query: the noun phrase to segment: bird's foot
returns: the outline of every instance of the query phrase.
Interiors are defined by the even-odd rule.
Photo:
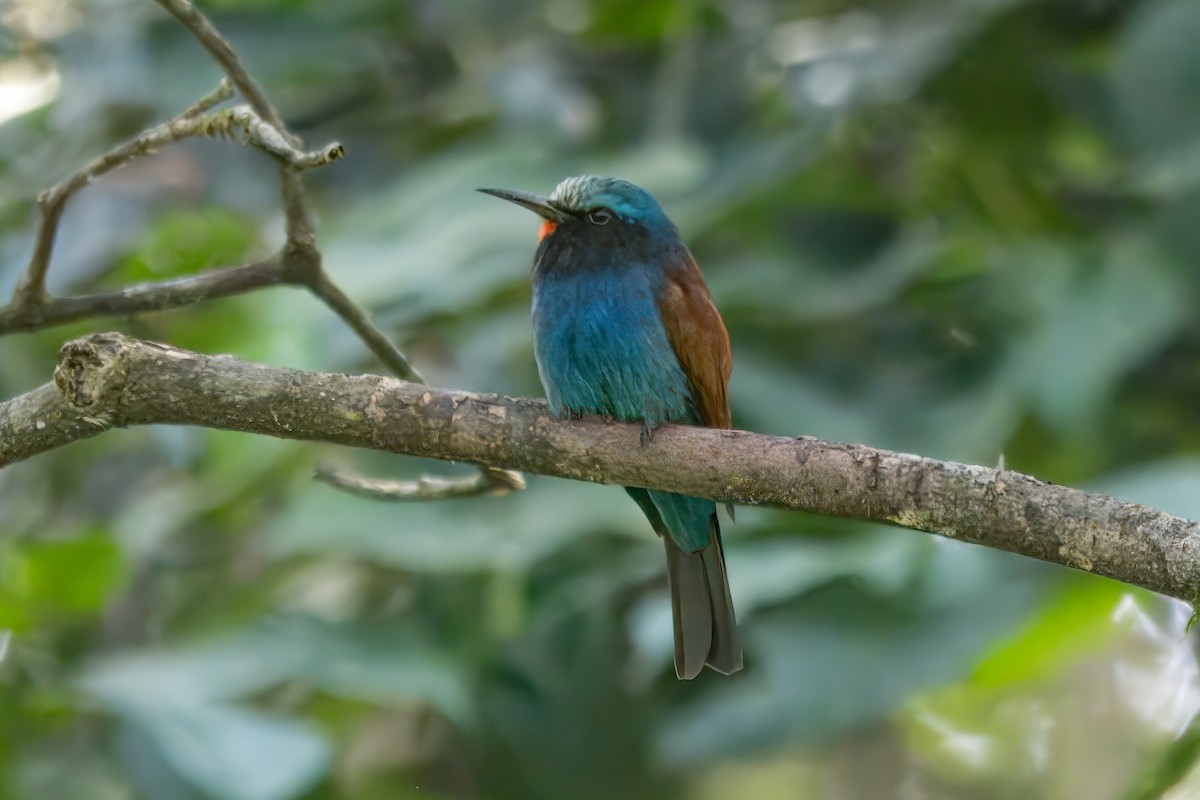
[[[654,435],[657,430],[658,426],[652,427],[648,422],[644,421],[642,429],[640,433],[640,445],[644,447],[652,441]]]

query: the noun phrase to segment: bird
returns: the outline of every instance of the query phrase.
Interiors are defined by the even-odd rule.
[[[733,356],[728,333],[696,262],[671,220],[650,193],[629,181],[611,177],[586,175],[564,179],[549,196],[518,190],[484,188],[477,190],[524,207],[542,217],[531,277],[535,361],[552,413],[559,417],[597,415],[642,424],[642,445],[652,441],[654,431],[665,423],[731,428],[728,388]],[[674,665],[678,679],[693,679],[706,667],[727,675],[742,669],[743,657],[729,585],[715,501],[667,492],[625,487],[664,543],[674,626]]]

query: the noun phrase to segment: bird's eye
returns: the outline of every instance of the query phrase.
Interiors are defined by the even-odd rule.
[[[606,209],[601,208],[593,211],[588,214],[589,221],[596,225],[604,225],[611,221],[613,214]]]

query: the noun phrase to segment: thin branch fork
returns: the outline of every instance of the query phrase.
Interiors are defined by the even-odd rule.
[[[352,301],[323,270],[300,171],[326,165],[344,156],[342,145],[333,143],[314,151],[304,151],[301,139],[288,130],[279,112],[246,69],[237,51],[189,0],[155,0],[206,49],[225,73],[218,87],[171,120],[150,129],[95,160],[37,198],[41,213],[32,257],[8,304],[0,308],[0,334],[34,330],[88,318],[165,310],[203,301],[230,296],[281,284],[304,287],[336,313],[379,360],[404,380],[423,382],[423,378],[394,343],[371,320],[367,312]],[[72,196],[98,178],[169,143],[196,136],[223,136],[266,152],[280,162],[280,188],[286,219],[286,243],[278,254],[258,262],[209,270],[192,276],[136,285],[119,291],[72,297],[53,297],[46,291],[46,279],[63,210]],[[452,481],[430,478],[418,484],[379,482],[372,487],[367,479],[330,470],[321,473],[329,484],[361,495],[402,499],[431,499],[462,496],[522,487],[520,476],[483,468],[480,476]],[[223,110],[213,110],[231,97],[236,89],[248,103]]]
[[[344,148],[336,142],[315,151],[305,152],[293,147],[281,133],[265,122],[247,104],[215,112],[210,109],[232,96],[229,80],[223,80],[217,89],[173,119],[149,129],[91,162],[65,180],[40,194],[37,201],[41,214],[32,257],[8,307],[0,310],[0,332],[19,326],[41,327],[45,318],[55,319],[60,312],[46,290],[45,282],[61,217],[66,204],[74,194],[97,179],[138,158],[155,152],[168,144],[192,137],[229,137],[268,153],[293,169],[307,169],[331,163],[344,155]]]
[[[0,335],[21,330],[29,331],[86,318],[162,310],[284,283],[308,284],[310,268],[294,247],[266,260],[247,265],[210,270],[198,275],[143,284],[115,292],[93,294],[80,297],[53,297],[46,291],[45,282],[62,213],[69,199],[91,182],[141,156],[152,154],[163,146],[187,138],[202,136],[230,137],[268,153],[296,169],[307,169],[331,163],[344,155],[344,148],[336,142],[309,153],[293,148],[246,105],[209,113],[210,106],[229,97],[229,84],[223,80],[220,88],[170,121],[150,129],[95,160],[64,181],[40,194],[37,201],[41,214],[33,254],[9,304],[0,309]]]
[[[0,405],[0,466],[120,427],[159,423],[193,425],[473,463],[580,480],[643,487],[747,504],[769,505],[908,527],[1080,569],[1190,601],[1200,586],[1200,524],[1110,497],[1050,484],[1016,472],[935,460],[850,444],[683,426],[665,426],[643,446],[638,425],[596,419],[556,420],[541,401],[439,389],[377,376],[316,373],[268,367],[224,356],[212,357],[110,333],[77,339],[63,347],[54,382]]]
[[[37,312],[51,301],[45,289],[45,281],[62,212],[71,195],[102,175],[149,151],[153,145],[151,141],[150,130],[135,139],[95,160],[66,180],[43,192],[36,198],[41,215],[32,256],[25,272],[16,286],[12,302],[0,312],[0,326],[4,323],[6,315],[13,318],[28,317],[27,324],[33,324],[38,316]],[[181,113],[173,122],[183,122],[193,119],[232,96],[232,84],[227,80],[222,80],[216,89]],[[159,147],[166,141],[158,141]]]

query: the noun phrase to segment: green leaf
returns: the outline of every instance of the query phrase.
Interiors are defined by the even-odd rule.
[[[1119,582],[1096,577],[1084,577],[1072,581],[1062,589],[1059,596],[1014,636],[998,642],[990,654],[980,662],[973,677],[974,682],[982,686],[997,686],[1046,677],[1087,653],[1097,651],[1111,640],[1115,632],[1112,622],[1112,613],[1119,601],[1130,590]]]
[[[1103,262],[1097,265],[1082,253],[1057,248],[1049,252],[1027,254],[1028,261],[1050,275],[1042,277],[1036,297],[1029,294],[1027,286],[1021,289],[1040,312],[1040,323],[1030,327],[1023,350],[1022,373],[1040,411],[1052,422],[1066,430],[1079,425],[1110,395],[1117,381],[1176,332],[1192,313],[1180,268],[1151,240],[1127,237],[1110,242]]]
[[[0,547],[0,626],[22,631],[38,620],[81,616],[96,613],[103,607],[108,597],[123,585],[127,577],[126,566],[118,546],[107,536],[98,533],[62,540]]]
[[[1165,750],[1159,758],[1152,760],[1141,776],[1132,790],[1125,796],[1126,800],[1161,800],[1195,768],[1200,759],[1200,718],[1198,718]]]
[[[296,677],[338,697],[383,704],[424,702],[459,723],[468,723],[473,712],[467,678],[463,665],[402,630],[355,625],[335,625],[311,618],[295,617],[274,621],[247,635],[264,647],[292,653],[289,667]]]
[[[231,705],[229,701],[269,687],[297,673],[297,653],[291,643],[265,640],[248,635],[229,641],[177,651],[157,650],[111,656],[89,665],[79,682],[83,690],[146,736],[166,767],[215,800],[286,800],[302,793],[326,772],[331,757],[326,742],[310,724]],[[141,755],[130,763],[143,777],[157,785],[172,781],[155,762]]]
[[[115,275],[121,286],[131,281],[143,281],[194,273],[204,269],[245,261],[258,242],[257,228],[249,218],[221,208],[205,208],[192,211],[173,211],[163,214]]]
[[[327,771],[331,757],[328,745],[312,725],[274,715],[228,706],[195,706],[140,712],[135,719],[146,731],[166,762],[184,778],[215,800],[290,800],[312,787]]]
[[[716,756],[752,752],[793,740],[820,740],[877,721],[918,690],[952,681],[963,675],[994,638],[1010,631],[1037,605],[1046,571],[1023,559],[935,538],[923,565],[904,588],[874,591],[857,581],[837,581],[769,614],[763,612],[742,631],[749,672],[738,680],[720,684],[665,720],[658,743],[664,758],[672,762],[694,764]]]
[[[1200,6],[1190,0],[1166,0],[1142,4],[1131,20],[1122,39],[1113,75],[1113,84],[1117,117],[1128,140],[1146,157],[1154,158],[1192,144],[1200,133],[1200,107],[1195,102],[1195,88],[1200,78],[1200,51],[1194,45],[1200,34]]]
[[[595,533],[621,531],[636,535],[649,535],[644,519],[619,488],[537,477],[526,492],[498,497],[484,497],[438,504],[405,504],[401,513],[392,504],[370,503],[337,492],[315,491],[307,483],[271,525],[268,540],[270,551],[279,557],[311,552],[352,555],[378,563],[418,571],[447,574],[476,572],[491,568],[526,568],[575,538]],[[446,470],[443,465],[433,465],[431,471]],[[353,526],[345,525],[347,518],[356,520]]]
[[[165,648],[121,653],[96,659],[87,666],[80,679],[80,686],[110,710],[122,713],[177,706],[188,707],[231,700],[268,687],[291,675],[290,653],[264,647],[248,639],[227,641],[204,646],[170,649]]]
[[[1015,787],[1019,796],[1041,796],[1030,787],[1036,787],[1038,767],[1031,753],[1038,743],[1038,725],[1045,720],[1038,698],[1009,695],[1004,688],[957,684],[914,695],[906,701],[900,721],[902,731],[910,749],[926,768],[941,777],[968,784],[998,784]]]
[[[306,617],[287,617],[266,621],[234,637],[201,645],[173,649],[163,648],[114,655],[92,661],[81,676],[80,686],[114,713],[140,715],[164,709],[225,704],[288,680],[302,680],[337,696],[370,702],[425,702],[457,721],[466,721],[471,710],[463,667],[406,631],[330,624]]]

